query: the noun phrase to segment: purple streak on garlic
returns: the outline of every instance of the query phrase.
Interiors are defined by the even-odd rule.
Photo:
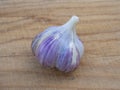
[[[73,16],[67,23],[61,26],[53,26],[48,28],[43,32],[37,35],[32,42],[32,49],[33,53],[37,58],[39,60],[40,64],[47,67],[51,67],[51,68],[55,67],[61,71],[68,72],[72,71],[79,65],[80,59],[82,56],[84,52],[84,48],[82,43],[79,38],[76,34],[76,32],[75,28],[76,24],[79,20],[80,19],[76,16]]]

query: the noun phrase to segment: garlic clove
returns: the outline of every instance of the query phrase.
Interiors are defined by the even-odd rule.
[[[36,36],[32,42],[32,49],[33,53],[37,58],[39,60],[40,64],[46,67],[51,67],[51,68],[55,67],[61,71],[68,72],[72,71],[79,65],[80,59],[82,56],[84,52],[84,48],[83,44],[79,38],[76,33],[76,29],[75,28],[76,24],[79,20],[80,19],[76,16],[73,16],[68,22],[63,25],[59,26],[53,26],[48,28],[44,31]]]

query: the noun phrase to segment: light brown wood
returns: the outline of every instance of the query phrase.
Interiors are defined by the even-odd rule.
[[[0,90],[120,90],[120,0],[0,0]],[[85,46],[85,53],[81,61],[80,65],[74,72],[66,74],[60,72],[54,69],[46,69],[41,66],[32,54],[30,46],[31,46],[31,42],[34,36],[49,26],[56,25],[60,25],[66,22],[72,15],[76,15],[80,17],[80,22],[77,26],[77,32],[79,36],[83,42]]]

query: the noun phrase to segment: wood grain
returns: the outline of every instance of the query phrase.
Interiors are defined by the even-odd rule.
[[[120,90],[120,0],[0,0],[0,90]],[[77,27],[77,32],[81,39],[84,43],[85,47],[85,52],[84,56],[81,61],[80,65],[74,72],[66,74],[58,71],[54,69],[48,69],[41,67],[38,62],[32,54],[30,46],[31,46],[31,42],[34,36],[38,33],[42,31],[49,26],[56,25],[60,25],[66,22],[72,15],[76,15],[80,17],[80,22]]]

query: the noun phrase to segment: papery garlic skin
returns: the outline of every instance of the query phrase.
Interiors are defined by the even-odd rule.
[[[32,42],[32,50],[34,54],[37,58],[39,60],[40,64],[46,67],[55,67],[61,71],[68,72],[72,71],[79,65],[80,59],[82,56],[84,52],[84,48],[83,44],[80,40],[78,36],[76,34],[75,26],[79,19],[77,16],[73,16],[67,23],[61,26],[53,26],[48,28],[44,31],[36,36]]]

